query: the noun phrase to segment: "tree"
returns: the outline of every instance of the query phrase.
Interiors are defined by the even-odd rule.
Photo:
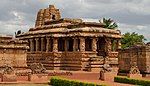
[[[111,29],[115,29],[119,26],[115,23],[117,22],[115,22],[111,19],[110,18],[108,19],[104,18],[101,20],[98,21],[104,25],[103,28]]]
[[[144,36],[142,35],[140,35],[134,32],[132,33],[126,32],[128,33],[123,34],[123,39],[122,37],[121,42],[122,46],[120,47],[124,48],[122,49],[127,48],[133,45],[141,43],[142,45],[144,42],[144,40],[146,40]]]

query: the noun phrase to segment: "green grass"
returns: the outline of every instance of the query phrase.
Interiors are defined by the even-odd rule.
[[[122,77],[118,76],[114,78],[115,83],[116,82],[129,84],[138,85],[146,86],[150,86],[150,80],[145,80],[135,79],[124,77]]]
[[[92,83],[82,82],[75,80],[71,80],[59,77],[52,77],[50,80],[50,84],[53,86],[107,86],[105,85]]]

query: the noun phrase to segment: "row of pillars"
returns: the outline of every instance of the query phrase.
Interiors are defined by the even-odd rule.
[[[31,38],[33,39],[29,39],[30,52],[35,51],[40,51],[38,50],[43,51],[44,51],[44,46],[46,48],[46,52],[49,52],[50,50],[50,48],[52,48],[52,52],[58,52],[58,38],[52,38],[52,41],[51,39],[50,41],[51,38],[46,38],[46,43],[44,42],[44,38]],[[85,51],[85,38],[84,37],[80,37],[79,39],[80,41],[79,45],[80,43],[79,48],[80,46],[80,51]],[[93,38],[92,41],[92,51],[95,51],[96,53],[97,47],[97,38]],[[73,51],[78,51],[76,50],[78,46],[77,45],[77,38],[73,38]],[[65,49],[67,45],[66,44],[66,39],[65,42]],[[39,42],[40,39],[41,42]],[[67,50],[66,48],[65,50]],[[42,49],[39,49],[40,48]]]

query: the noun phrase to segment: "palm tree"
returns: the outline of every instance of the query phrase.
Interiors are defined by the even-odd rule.
[[[103,28],[111,29],[115,29],[119,26],[115,23],[117,22],[115,22],[111,19],[110,18],[108,19],[104,18],[101,20],[98,21],[103,24]]]

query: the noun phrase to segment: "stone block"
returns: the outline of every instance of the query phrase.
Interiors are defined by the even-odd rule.
[[[3,76],[2,74],[2,78],[1,81],[4,82],[16,82],[17,80],[17,76],[14,74],[4,74]]]
[[[100,74],[100,79],[99,77],[100,80],[109,81],[114,81],[114,77],[117,76],[117,73],[113,72],[103,72],[101,73]]]
[[[134,78],[138,79],[142,78],[142,74],[128,74],[127,76],[130,78]]]
[[[32,74],[30,75],[29,76],[29,81],[35,82],[39,82],[43,83],[44,82],[48,82],[48,74]]]
[[[99,72],[100,70],[100,68],[91,68],[90,71],[93,72]]]

